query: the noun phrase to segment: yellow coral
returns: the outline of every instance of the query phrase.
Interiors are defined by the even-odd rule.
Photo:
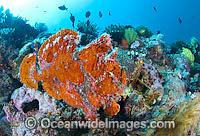
[[[127,28],[126,30],[125,28],[125,32],[124,36],[129,45],[131,44],[136,40],[137,36],[137,32],[135,32],[133,28]]]
[[[182,54],[188,58],[191,64],[191,66],[194,66],[194,62],[195,58],[190,49],[186,48],[183,47],[182,50],[183,48]]]

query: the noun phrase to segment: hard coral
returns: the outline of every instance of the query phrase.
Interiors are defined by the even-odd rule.
[[[57,99],[62,99],[70,105],[74,107],[80,108],[86,113],[87,117],[93,119],[97,118],[97,111],[96,111],[99,107],[103,107],[105,110],[105,112],[111,115],[116,115],[118,112],[120,107],[115,101],[117,95],[122,93],[125,88],[126,84],[126,77],[125,72],[121,69],[119,61],[115,60],[117,53],[117,49],[113,50],[110,54],[106,55],[111,46],[111,41],[110,37],[106,34],[104,34],[99,38],[80,50],[76,49],[79,42],[79,34],[69,29],[63,29],[56,34],[50,37],[41,47],[38,53],[38,55],[34,54],[30,54],[25,57],[20,67],[20,77],[22,82],[29,87],[33,88],[37,88],[38,81],[42,81],[44,90],[51,96]],[[39,68],[37,68],[37,59]]]
[[[31,116],[34,116],[36,120],[40,120],[44,118],[45,117],[49,117],[47,113],[51,113],[51,117],[56,117],[56,116],[61,114],[62,110],[62,106],[58,101],[53,98],[51,98],[46,94],[48,93],[43,93],[39,91],[32,88],[29,88],[25,86],[23,86],[15,90],[11,96],[11,101],[6,105],[3,108],[5,112],[6,121],[10,123],[12,131],[9,131],[14,135],[18,135],[23,136],[27,135],[32,136],[55,136],[57,132],[54,128],[54,130],[50,129],[51,128],[44,130],[46,129],[42,128],[40,122],[35,128],[30,130],[25,126],[24,121],[26,119]],[[30,104],[36,101],[38,102],[33,104]]]

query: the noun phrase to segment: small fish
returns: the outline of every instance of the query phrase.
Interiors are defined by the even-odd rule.
[[[141,58],[140,60],[138,56],[138,64],[142,64],[143,62],[143,60]]]
[[[153,8],[156,13],[157,11],[157,10],[155,6]]]
[[[99,16],[101,19],[102,15],[101,11],[99,11],[99,12]]]
[[[109,16],[111,16],[111,11],[109,11]]]
[[[37,8],[38,8],[38,6],[34,7]]]
[[[158,30],[157,33],[157,35],[160,34],[160,30]]]
[[[144,29],[143,29],[139,31],[140,34],[144,34],[146,30]]]
[[[63,5],[58,7],[60,10],[67,10],[69,9],[65,7],[67,6]]]
[[[72,14],[71,12],[70,15],[71,13],[70,19],[72,23],[73,29],[74,27],[75,18]]]
[[[91,14],[90,11],[87,11],[85,15],[86,18],[89,18]]]
[[[47,11],[42,11],[45,12]]]
[[[178,20],[180,24],[182,24],[182,20],[179,16]]]
[[[90,20],[88,18],[87,22],[87,26],[91,25],[90,24]]]

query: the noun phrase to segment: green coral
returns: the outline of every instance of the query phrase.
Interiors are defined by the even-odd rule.
[[[182,50],[183,48],[182,54],[188,58],[190,62],[191,66],[194,66],[194,62],[195,58],[190,49],[186,48],[183,47]]]
[[[129,45],[133,43],[135,40],[136,42],[136,40],[138,36],[137,37],[137,32],[132,28],[127,28],[126,30],[125,28],[125,32],[124,36]]]

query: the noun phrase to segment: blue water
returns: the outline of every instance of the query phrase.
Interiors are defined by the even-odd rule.
[[[86,21],[85,14],[88,10],[91,12],[90,20],[98,24],[102,28],[101,30],[103,31],[105,27],[112,24],[132,25],[135,27],[139,25],[145,25],[155,33],[159,30],[165,36],[165,40],[168,44],[179,40],[183,40],[188,42],[193,36],[200,40],[200,1],[198,0],[27,0],[1,0],[0,5],[6,6],[4,8],[9,8],[14,15],[18,15],[28,19],[30,24],[34,25],[35,22],[41,23],[45,23],[49,27],[49,31],[52,31],[56,28],[72,28],[69,11],[74,15],[76,20],[75,27],[79,19],[81,21]],[[64,4],[68,8],[68,12],[66,11],[59,10],[57,6],[61,6]],[[98,12],[101,11],[104,17],[99,18]],[[182,20],[182,24],[180,24],[178,20],[179,16]],[[107,15],[110,10],[112,15],[112,16]],[[156,7],[157,12],[154,11],[153,7]],[[10,4],[16,2],[18,4]]]

